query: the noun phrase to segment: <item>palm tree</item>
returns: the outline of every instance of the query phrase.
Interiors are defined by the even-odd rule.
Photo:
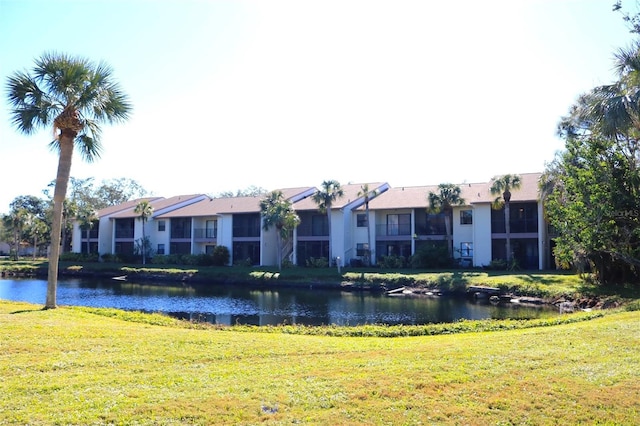
[[[142,242],[141,246],[142,258],[142,263],[146,264],[147,241],[146,239],[145,226],[148,218],[152,216],[153,212],[153,207],[148,200],[143,200],[138,203],[133,212],[137,214],[142,223]]]
[[[504,207],[506,243],[506,257],[507,264],[510,264],[512,257],[510,235],[510,209],[511,191],[520,188],[521,184],[521,179],[519,175],[511,174],[508,174],[492,178],[492,185],[490,188],[491,195],[499,195],[493,202],[493,207],[497,209]]]
[[[31,73],[17,72],[10,76],[7,85],[9,102],[12,107],[10,113],[13,125],[21,132],[28,135],[35,133],[40,128],[53,128],[55,137],[49,146],[59,153],[58,167],[53,200],[53,216],[51,234],[51,249],[49,258],[48,281],[45,308],[57,308],[56,298],[62,222],[62,211],[69,181],[73,150],[75,145],[86,161],[90,162],[99,157],[101,149],[100,139],[101,131],[100,124],[105,122],[112,123],[125,120],[130,114],[131,106],[126,96],[112,77],[112,70],[104,63],[95,64],[83,58],[72,57],[64,54],[46,53],[36,61]]]
[[[370,224],[369,211],[369,203],[371,199],[375,198],[379,193],[375,190],[370,190],[368,184],[363,184],[361,188],[357,195],[359,197],[364,197],[365,208],[366,214],[367,238],[367,249],[365,252],[365,265],[369,267],[371,260],[372,256],[371,245]]]
[[[77,218],[80,223],[80,229],[85,230],[86,234],[86,245],[87,255],[91,254],[90,253],[90,232],[94,225],[95,221],[99,219],[97,214],[95,210],[87,206],[80,209]]]
[[[338,199],[344,196],[344,192],[339,182],[335,180],[327,180],[322,183],[321,188],[314,193],[312,197],[313,201],[318,205],[320,212],[327,214],[328,223],[329,245],[329,264],[331,265],[332,256],[331,231],[331,209],[334,202]]]
[[[49,230],[48,224],[41,219],[36,216],[32,216],[28,225],[28,229],[30,234],[33,239],[33,260],[35,260],[39,250],[38,249],[39,242],[41,242],[43,238]]]
[[[615,55],[614,68],[618,76],[618,81],[608,85],[599,86],[580,96],[569,112],[569,116],[562,119],[559,126],[561,133],[574,134],[589,132],[596,129],[606,136],[619,138],[621,142],[629,143],[631,138],[635,143],[636,137],[630,137],[632,133],[640,132],[640,41],[636,41],[630,48],[618,50]]]
[[[449,183],[442,183],[438,185],[438,192],[429,191],[428,198],[429,205],[427,211],[431,213],[443,213],[444,215],[445,228],[449,258],[453,258],[452,225],[451,227],[453,208],[455,206],[459,206],[464,205],[465,201],[461,196],[461,190],[459,186]]]
[[[268,231],[272,225],[276,228],[277,250],[277,259],[278,269],[282,270],[282,262],[284,247],[291,237],[291,233],[300,224],[300,218],[295,212],[290,201],[285,199],[282,191],[273,191],[260,201],[260,208],[263,221],[263,230]]]

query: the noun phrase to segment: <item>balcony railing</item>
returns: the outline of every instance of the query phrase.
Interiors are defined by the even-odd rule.
[[[190,239],[191,237],[191,230],[187,228],[179,228],[177,229],[171,229],[171,233],[170,238],[173,239]]]
[[[329,234],[327,226],[314,226],[310,224],[305,225],[301,223],[296,229],[297,234],[299,237],[322,236],[328,236]]]
[[[234,226],[233,229],[233,237],[259,237],[260,235],[260,229],[259,227],[251,226]]]
[[[376,232],[378,236],[407,236],[411,235],[411,226],[408,224],[403,224],[399,225],[395,224],[388,224],[384,225],[376,225]]]
[[[194,229],[194,237],[197,239],[216,239],[217,237],[217,229],[205,228],[198,228]]]
[[[115,233],[115,238],[134,238],[134,229],[132,228],[116,228]]]

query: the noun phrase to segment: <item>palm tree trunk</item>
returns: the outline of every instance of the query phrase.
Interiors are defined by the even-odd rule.
[[[282,268],[283,246],[283,240],[281,234],[282,231],[276,227],[276,234],[277,256],[277,263],[278,269],[280,272]]]
[[[53,203],[53,215],[51,235],[51,248],[49,257],[48,280],[45,309],[52,309],[57,307],[57,303],[56,298],[61,238],[63,206],[66,194],[70,173],[74,145],[73,143],[75,135],[71,135],[66,132],[61,132],[59,137],[60,147],[59,161],[54,192]]]
[[[366,252],[366,257],[365,266],[370,266],[371,262],[371,240],[370,227],[369,206],[368,201],[366,204],[367,232],[367,244],[368,244]]]
[[[142,245],[141,243],[142,249],[142,264],[145,265],[146,263],[146,242],[145,225],[145,221],[146,220],[142,219]]]
[[[453,250],[451,234],[451,220],[448,212],[445,212],[445,216],[444,218],[445,224],[445,228],[447,244],[448,254],[450,259],[453,259]]]
[[[506,258],[508,266],[510,266],[511,258],[511,252],[510,229],[510,207],[509,202],[505,202],[505,222],[506,244]]]
[[[328,246],[328,259],[329,265],[331,268],[332,254],[332,238],[331,233],[331,206],[327,206],[328,230],[329,237]]]

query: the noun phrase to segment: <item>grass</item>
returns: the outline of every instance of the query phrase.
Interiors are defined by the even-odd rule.
[[[346,337],[286,333],[284,329],[219,328],[181,322],[158,315],[73,307],[48,310],[24,303],[0,302],[0,424],[145,424],[164,425],[191,424],[276,425],[280,424],[403,425],[427,424],[522,425],[591,424],[634,425],[640,417],[640,311],[611,311],[594,317],[568,316],[565,324],[497,331],[471,331],[461,334],[391,338],[373,337]]]

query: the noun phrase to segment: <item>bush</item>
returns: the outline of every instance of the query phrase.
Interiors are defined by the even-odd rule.
[[[99,253],[88,253],[90,254],[82,253],[69,252],[67,253],[61,253],[59,257],[59,261],[72,262],[98,262],[100,258]]]
[[[316,268],[326,268],[330,265],[329,264],[327,259],[323,257],[321,258],[317,258],[311,257],[306,261],[306,265],[307,267]]]
[[[449,268],[453,266],[453,260],[449,256],[448,250],[445,245],[432,243],[432,244],[423,244],[410,259],[410,264],[412,268]]]
[[[228,265],[230,260],[230,254],[229,250],[226,246],[218,245],[213,249],[212,260],[212,264],[215,266],[221,266]]]
[[[378,264],[382,269],[400,269],[406,267],[407,262],[405,256],[399,256],[393,255],[391,256],[382,256]]]

